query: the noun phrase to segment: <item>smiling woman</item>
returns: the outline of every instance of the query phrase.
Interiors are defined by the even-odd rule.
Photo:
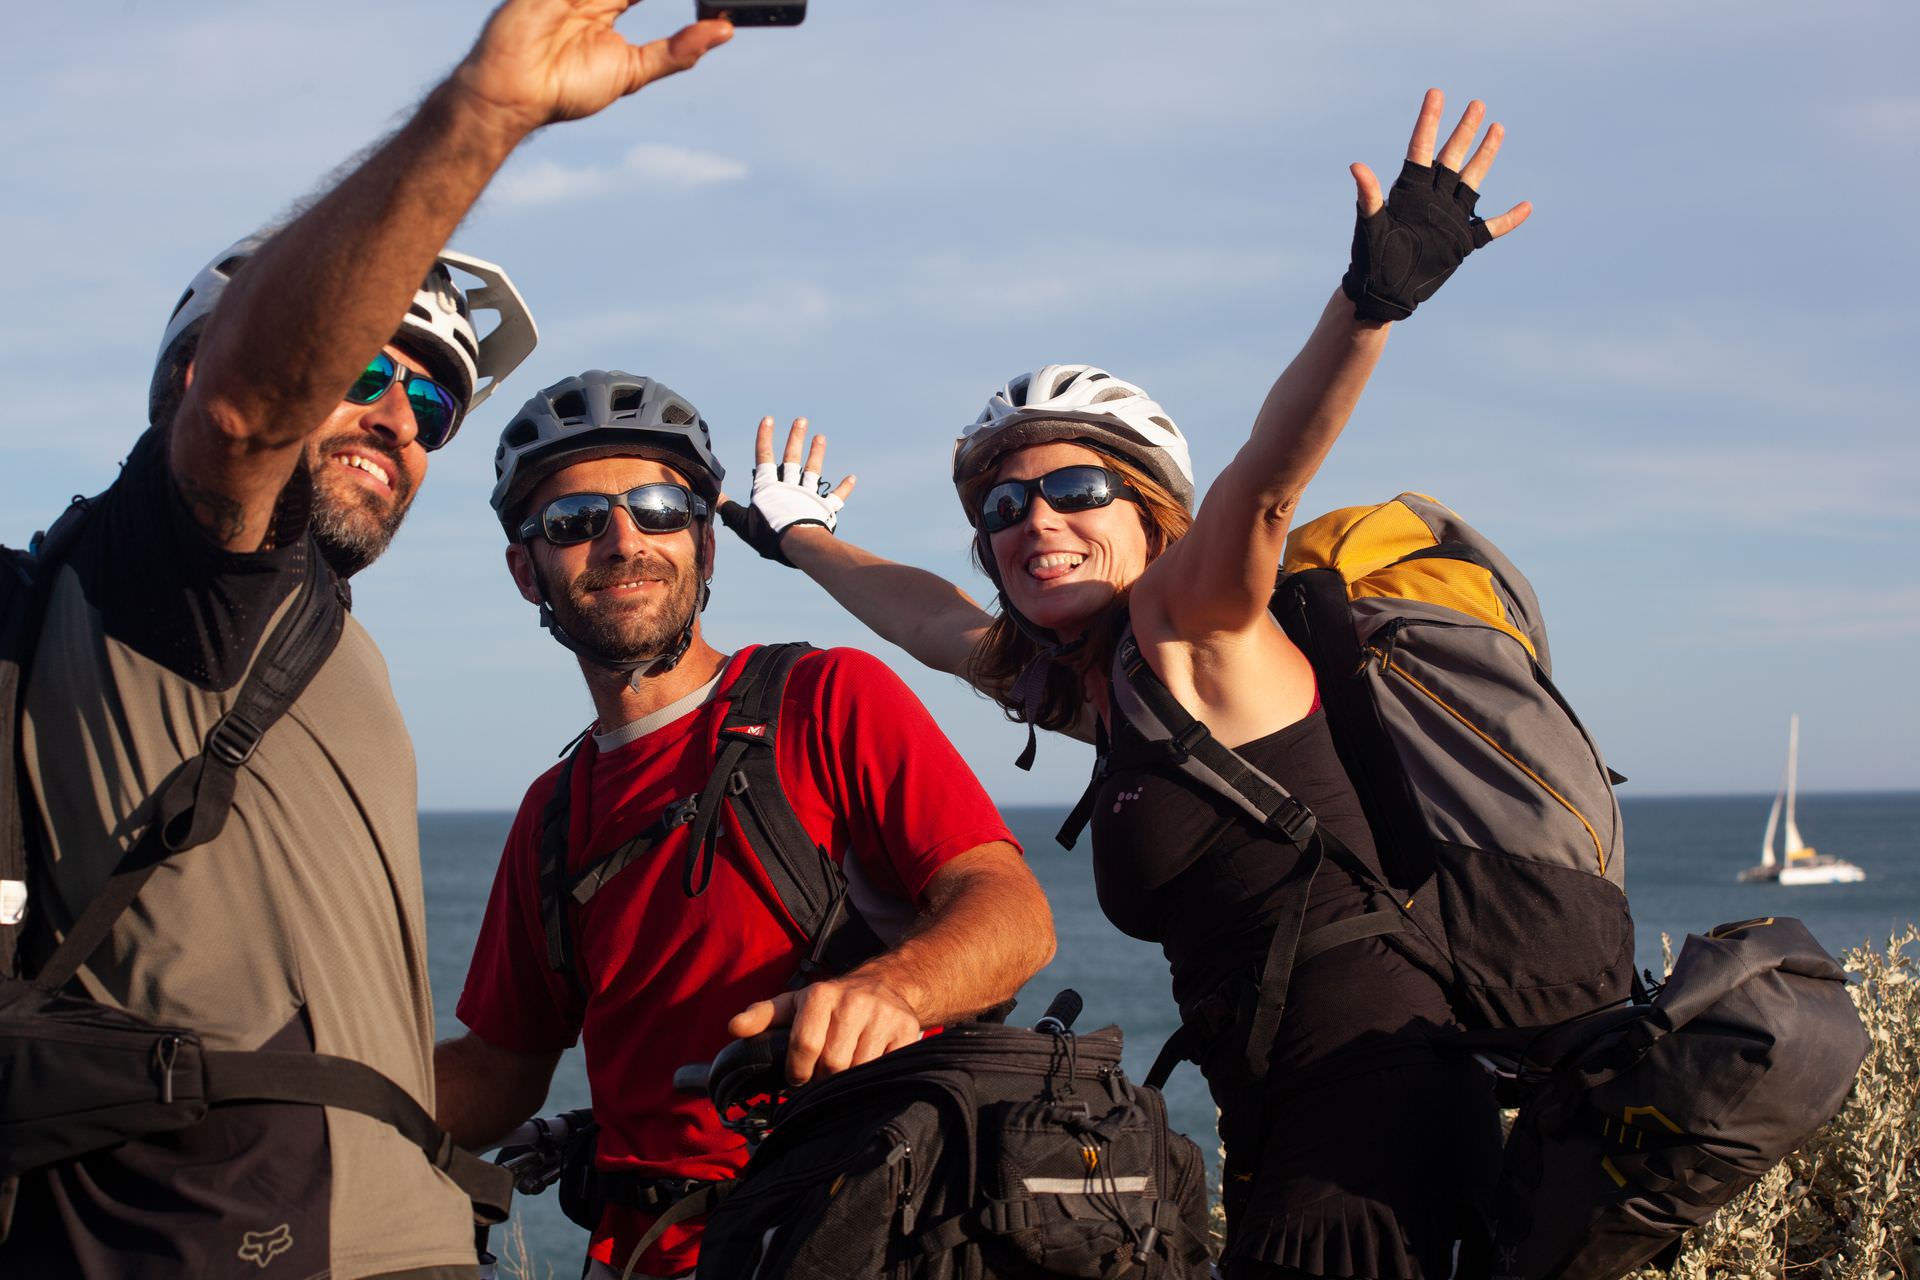
[[[1349,269],[1301,352],[1273,386],[1246,442],[1194,511],[1195,483],[1185,436],[1144,390],[1089,365],[1048,365],[1001,388],[955,443],[953,477],[975,536],[975,556],[998,590],[997,618],[949,584],[837,541],[824,526],[793,523],[761,550],[805,570],[861,619],[926,662],[964,677],[1028,725],[1092,733],[1102,753],[1091,788],[1094,877],[1103,911],[1118,928],[1164,948],[1184,1025],[1182,1047],[1204,1071],[1221,1115],[1228,1238],[1221,1268],[1229,1280],[1275,1280],[1306,1275],[1437,1278],[1485,1248],[1479,1211],[1498,1163],[1500,1136],[1488,1082],[1472,1064],[1440,1056],[1433,1037],[1455,1021],[1440,980],[1398,936],[1370,827],[1335,751],[1308,662],[1267,613],[1276,570],[1299,494],[1341,432],[1384,349],[1387,323],[1410,316],[1472,252],[1525,221],[1527,204],[1485,221],[1474,213],[1480,187],[1503,136],[1474,101],[1442,145],[1440,93],[1428,92],[1397,180],[1387,194],[1366,165],[1352,166],[1360,210]],[[1131,680],[1156,679],[1203,733],[1318,818],[1298,828],[1252,819],[1182,774],[1171,751],[1156,751],[1115,703],[1121,659]],[[759,434],[754,503],[771,514],[780,483],[767,426]],[[821,471],[825,449],[796,423],[780,471]]]

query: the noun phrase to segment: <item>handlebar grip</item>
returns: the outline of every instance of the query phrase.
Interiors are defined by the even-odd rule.
[[[1035,1031],[1059,1033],[1069,1031],[1085,1005],[1082,998],[1074,989],[1066,988],[1061,990],[1054,998],[1041,1018],[1034,1025]]]
[[[759,1094],[777,1092],[787,1085],[785,1068],[789,1045],[788,1029],[780,1028],[728,1044],[717,1054],[708,1068],[707,1091],[716,1108],[724,1115],[730,1107]]]

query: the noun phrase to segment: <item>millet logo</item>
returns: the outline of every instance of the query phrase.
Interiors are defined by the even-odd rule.
[[[740,735],[759,738],[764,738],[767,733],[767,724],[748,724],[732,726],[729,731]]]
[[[242,1260],[255,1263],[259,1268],[264,1269],[281,1254],[291,1249],[293,1242],[290,1226],[283,1223],[267,1231],[245,1233],[237,1256]]]

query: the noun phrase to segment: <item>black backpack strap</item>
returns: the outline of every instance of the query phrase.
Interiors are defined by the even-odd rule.
[[[816,649],[804,643],[765,645],[755,650],[730,691],[731,705],[719,728],[720,755],[701,801],[688,848],[690,861],[701,850],[710,875],[715,818],[722,800],[732,809],[753,852],[765,870],[789,915],[812,945],[790,984],[800,987],[822,972],[845,973],[885,949],[876,935],[852,906],[845,872],[812,837],[794,811],[778,773],[776,751],[780,711],[788,679],[797,663]],[[688,890],[697,891],[690,873]]]
[[[18,718],[28,666],[46,593],[31,561],[10,550],[0,553],[0,978],[19,974],[18,941],[23,924],[29,878],[26,843],[27,820],[23,811],[25,789],[21,784]]]
[[[397,1130],[464,1191],[483,1220],[496,1224],[507,1217],[514,1179],[510,1170],[461,1150],[412,1096],[377,1070],[355,1060],[317,1053],[270,1051],[209,1051],[203,1055],[207,1100],[210,1105],[243,1102],[284,1102],[344,1108],[379,1119]]]
[[[1114,655],[1115,679],[1112,688],[1113,715],[1127,715],[1147,741],[1155,763],[1166,764],[1237,805],[1263,827],[1304,849],[1318,826],[1312,811],[1282,786],[1215,739],[1208,728],[1183,707],[1147,663],[1130,628],[1123,635]],[[1151,726],[1136,723],[1148,717],[1166,732],[1164,737],[1148,731]]]
[[[540,831],[537,874],[542,924],[546,939],[550,968],[566,976],[583,999],[586,993],[578,968],[570,913],[567,907],[567,859],[570,831],[571,779],[580,754],[586,748],[584,734],[565,759],[543,812]]]
[[[59,991],[104,942],[114,925],[162,860],[212,840],[222,829],[230,811],[239,769],[245,765],[269,729],[285,714],[332,652],[344,627],[345,609],[331,572],[315,558],[296,592],[295,599],[243,682],[231,708],[210,729],[200,754],[185,762],[162,788],[153,819],[79,916],[35,980],[44,991]]]
[[[1072,850],[1091,818],[1099,791],[1112,770],[1111,753],[1111,741],[1105,723],[1095,718],[1095,761],[1091,777],[1080,797],[1056,834],[1056,840],[1062,847]]]
[[[86,520],[92,502],[77,495],[46,532],[36,535],[28,552],[0,549],[0,977],[18,977],[23,969],[20,946],[31,879],[28,846],[31,798],[24,786],[20,747],[20,724],[31,660],[43,628],[58,572]]]

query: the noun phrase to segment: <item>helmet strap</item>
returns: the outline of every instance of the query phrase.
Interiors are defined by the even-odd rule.
[[[546,582],[536,566],[533,576],[541,598],[538,607],[538,622],[561,645],[581,658],[609,672],[625,676],[630,690],[639,693],[639,681],[668,673],[677,666],[691,646],[697,621],[710,599],[712,582],[705,572],[704,537],[696,538],[695,570],[701,584],[692,609],[673,641],[659,653],[628,659],[613,658],[572,636],[559,621],[552,607]]]

